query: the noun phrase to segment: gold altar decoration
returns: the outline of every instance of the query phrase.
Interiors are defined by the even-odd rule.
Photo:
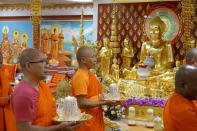
[[[42,15],[41,13],[42,7],[41,9],[41,4],[42,0],[31,0],[31,18],[33,25],[33,48],[39,48],[39,31],[40,25],[39,27],[40,23],[41,15]]]
[[[192,24],[193,24],[192,17],[195,16],[196,8],[196,0],[181,0],[182,2],[181,1],[182,5],[182,12],[184,24],[184,32],[183,37],[184,35],[184,40],[183,44],[184,42],[185,51],[187,52],[190,48],[194,48],[193,45],[192,40],[193,40],[191,36]]]
[[[83,23],[83,7],[81,13],[81,17],[80,24],[81,22],[80,27],[79,40],[78,44],[79,46],[80,47],[85,46],[86,42],[85,44],[84,36]]]

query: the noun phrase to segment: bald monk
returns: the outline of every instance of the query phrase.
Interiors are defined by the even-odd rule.
[[[197,100],[197,67],[189,65],[185,65],[185,66],[180,67],[176,73],[175,78],[175,91],[165,104],[163,115],[164,125],[164,130],[167,131],[197,131],[197,108],[192,101],[193,100]]]
[[[99,82],[95,76],[89,70],[95,66],[96,64],[96,58],[95,58],[93,50],[90,48],[85,46],[80,48],[79,48],[76,55],[79,66],[78,70],[74,73],[71,84],[72,84],[72,95],[76,97],[78,102],[78,104],[82,111],[93,116],[93,118],[87,122],[83,126],[76,130],[77,131],[104,131],[105,129],[102,110],[101,106],[104,105],[113,105],[118,104],[114,101],[99,101],[99,96],[102,92],[102,88]]]
[[[16,121],[14,115],[14,114],[10,101],[12,90],[11,86],[10,86],[8,78],[9,76],[5,74],[6,73],[1,70],[2,67],[3,57],[0,51],[0,131],[17,131]]]
[[[26,48],[22,53],[20,57],[20,64],[23,71],[24,77],[24,78],[18,85],[15,89],[11,98],[11,100],[13,107],[17,124],[18,130],[21,131],[70,131],[81,126],[79,123],[77,124],[73,122],[70,123],[64,122],[58,125],[53,125],[52,118],[56,116],[56,105],[54,101],[53,100],[52,95],[49,88],[46,83],[42,82],[42,81],[46,76],[47,71],[46,68],[46,58],[45,56],[40,50],[31,48]]]

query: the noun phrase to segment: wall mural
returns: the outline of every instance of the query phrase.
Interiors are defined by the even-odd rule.
[[[42,21],[41,23],[40,30],[41,34],[40,36],[41,40],[40,44],[40,48],[46,55],[47,53],[50,58],[50,59],[54,60],[53,64],[57,60],[59,64],[59,66],[63,66],[66,61],[66,66],[70,66],[72,61],[74,58],[76,52],[75,50],[79,39],[80,27],[80,20],[49,20],[47,21]],[[93,21],[91,20],[84,20],[83,25],[84,34],[84,38],[87,44],[93,42],[92,40],[93,26]]]
[[[3,62],[6,63],[13,64],[17,64],[19,63],[19,59],[18,61],[21,52],[26,48],[31,48],[32,46],[32,22],[30,21],[1,21],[0,24],[0,28],[2,33],[0,33],[1,49],[1,51],[3,55]]]

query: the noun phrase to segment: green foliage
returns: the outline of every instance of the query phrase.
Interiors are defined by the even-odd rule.
[[[72,91],[72,88],[70,82],[67,80],[64,79],[60,81],[57,86],[57,90],[56,94],[58,98],[65,98],[65,97],[70,95]]]

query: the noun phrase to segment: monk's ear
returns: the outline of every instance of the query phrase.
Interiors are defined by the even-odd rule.
[[[85,57],[81,57],[81,63],[85,63],[86,62],[86,58]]]
[[[30,71],[31,69],[31,64],[28,62],[26,62],[25,65],[25,69],[26,71]]]

